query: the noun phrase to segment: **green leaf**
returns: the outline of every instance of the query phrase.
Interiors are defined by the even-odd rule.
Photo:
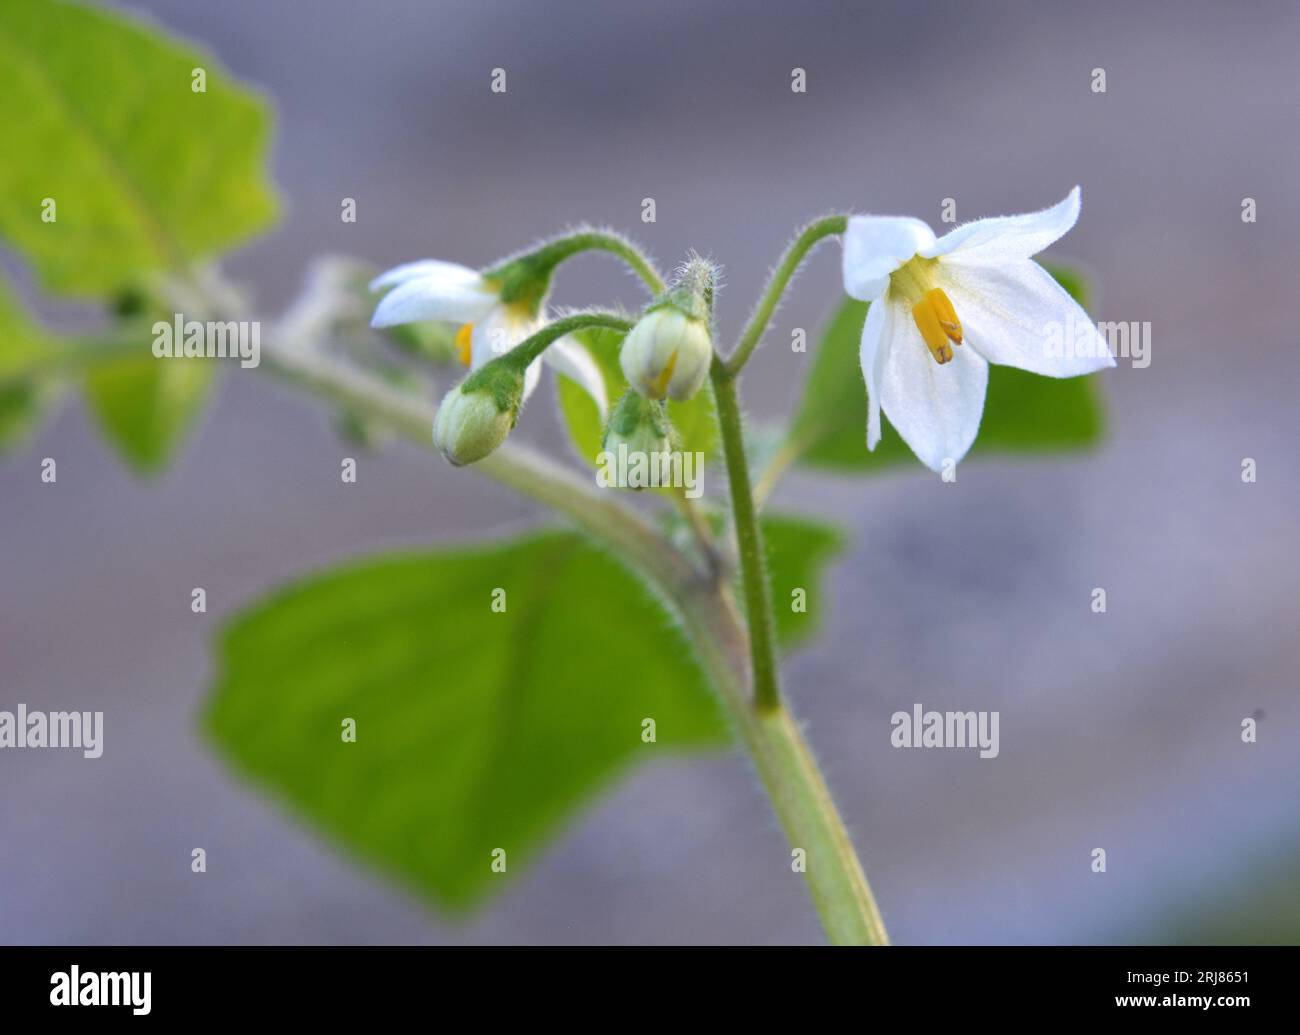
[[[0,165],[0,233],[29,259],[47,288],[58,293],[106,296],[159,270],[175,270],[240,243],[270,224],[276,204],[263,175],[269,126],[265,104],[251,92],[235,84],[208,53],[166,38],[144,22],[94,8],[46,0],[6,0],[0,7],[0,118],[5,128],[5,159]],[[206,73],[206,93],[192,90],[192,71],[199,67]],[[45,198],[54,201],[54,219],[49,221]]]
[[[915,460],[912,453],[882,414],[882,439],[873,453],[866,449],[867,398],[858,356],[867,303],[846,299],[824,333],[807,382],[802,406],[790,429],[790,441],[802,448],[801,463],[811,467],[844,471],[867,470]],[[983,422],[970,456],[1001,452],[1036,452],[1083,448],[1097,441],[1102,431],[1101,410],[1093,377],[1054,379],[1003,366],[991,366]],[[1076,300],[1086,307],[1086,284],[1080,273],[1061,267],[1049,266],[1049,271]]]
[[[56,343],[28,318],[8,289],[0,282],[0,451],[12,447],[35,427],[48,396],[54,391],[54,384],[39,375],[40,366],[57,348]]]
[[[594,466],[601,449],[603,425],[596,405],[578,384],[562,374],[556,377],[559,406],[574,449]],[[683,451],[704,453],[707,460],[719,444],[716,410],[711,386],[707,383],[696,396],[685,402],[668,402],[667,412],[681,439]],[[622,373],[618,357],[623,333],[607,328],[587,328],[573,335],[587,346],[604,375],[609,403],[612,407],[629,387]]]
[[[765,515],[762,520],[764,540],[767,549],[777,641],[784,650],[790,650],[808,638],[819,624],[825,597],[821,590],[820,581],[826,565],[842,548],[842,540],[838,531],[824,524],[790,516]]]
[[[444,905],[466,906],[494,891],[509,878],[491,870],[493,849],[505,849],[509,876],[517,875],[580,803],[633,761],[659,759],[669,750],[724,743],[727,731],[709,689],[668,617],[640,584],[601,552],[571,534],[549,533],[498,546],[404,554],[367,560],[310,578],[239,614],[220,639],[218,680],[205,717],[209,734],[234,765],[351,850]],[[642,722],[655,720],[657,743],[642,742]],[[356,720],[355,744],[342,741],[345,719]],[[491,609],[496,589],[505,590],[505,612]]]
[[[86,377],[86,396],[99,426],[107,439],[132,468],[143,474],[155,473],[163,468],[195,419],[214,375],[216,361],[197,358],[177,359],[156,359],[147,350],[143,355],[126,357],[96,364]]]

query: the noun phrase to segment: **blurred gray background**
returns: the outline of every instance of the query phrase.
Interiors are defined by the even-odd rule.
[[[1297,706],[1297,278],[1300,80],[1294,58],[1300,11],[1294,4],[544,3],[152,1],[127,5],[200,42],[274,99],[280,115],[273,170],[287,204],[279,227],[230,262],[271,312],[289,301],[311,256],[342,251],[385,265],[428,255],[481,264],[578,220],[632,232],[666,266],[694,246],[726,265],[719,326],[734,336],[777,253],[799,222],[833,209],[914,213],[937,225],[941,198],[955,197],[959,219],[1041,208],[1083,185],[1082,220],[1053,255],[1083,262],[1096,278],[1095,317],[1152,322],[1153,363],[1104,377],[1111,432],[1099,452],[1082,457],[970,462],[954,487],[911,468],[867,481],[798,475],[781,488],[775,507],[831,517],[851,534],[821,636],[787,665],[787,686],[858,844],[895,939],[903,943],[1300,939],[1300,710]],[[208,637],[224,616],[278,582],[319,565],[382,548],[504,533],[540,519],[532,505],[403,445],[363,458],[356,487],[338,482],[339,445],[318,404],[257,375],[229,375],[171,471],[151,485],[126,474],[73,405],[0,468],[0,707],[105,709],[107,752],[97,763],[57,751],[0,753],[0,940],[11,942],[818,942],[821,929],[746,760],[734,753],[641,767],[566,829],[540,862],[474,920],[453,923],[344,857],[225,771],[198,737],[195,724],[211,674]],[[810,357],[789,352],[790,327],[818,328],[839,297],[838,246],[825,246],[796,285],[743,384],[756,418],[789,413]],[[891,749],[889,715],[913,704],[1001,711],[1001,757]],[[636,285],[610,260],[591,256],[562,270],[556,302],[638,301]],[[562,449],[549,414],[519,432]],[[1240,719],[1260,711],[1258,744],[1241,744]],[[39,484],[39,459],[58,458],[58,485]],[[189,613],[193,585],[208,588],[209,615]],[[190,874],[191,847],[207,848],[209,873]],[[488,92],[494,66],[508,69],[508,94]],[[358,199],[358,223],[340,223],[341,197]],[[1109,613],[1090,613],[1092,587],[1108,589]],[[1241,483],[1241,458],[1258,460],[1258,484]],[[1258,199],[1258,223],[1241,223],[1242,197]],[[1092,848],[1108,850],[1108,873],[1090,872]],[[1106,68],[1108,93],[1090,92],[1092,68]],[[807,69],[807,94],[789,90],[794,66]],[[657,199],[657,223],[639,222],[645,196]]]

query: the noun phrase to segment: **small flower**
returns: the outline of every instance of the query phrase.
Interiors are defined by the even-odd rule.
[[[869,400],[867,444],[873,450],[880,439],[881,409],[919,459],[935,471],[964,457],[976,437],[983,410],[989,363],[1009,365],[1052,378],[1078,376],[1116,365],[1106,343],[1084,311],[1032,257],[1061,237],[1077,222],[1081,193],[1077,186],[1062,202],[1041,212],[980,220],[958,227],[938,240],[923,221],[906,217],[857,216],[850,218],[844,238],[843,273],[845,290],[851,297],[871,303],[862,332],[860,358]]]
[[[500,446],[515,425],[524,390],[524,380],[518,373],[497,364],[480,373],[491,376],[486,380],[478,374],[472,374],[446,394],[436,414],[433,430],[433,443],[454,466],[461,466],[481,460]]]
[[[501,297],[499,283],[466,266],[437,260],[424,260],[397,266],[371,281],[371,291],[390,289],[379,304],[370,323],[376,328],[421,321],[440,321],[460,325],[455,339],[461,361],[473,371],[522,342],[544,324],[544,307],[540,303],[506,302]],[[602,415],[607,411],[607,401],[604,377],[588,350],[569,336],[553,343],[542,356],[550,366],[580,385],[592,397]],[[540,360],[530,365],[524,381],[523,400],[530,396],[540,376]]]
[[[670,398],[679,401],[689,399],[699,390],[708,374],[713,352],[711,338],[706,320],[688,314],[670,303],[652,309],[639,320],[628,334],[621,348],[620,361],[624,375],[639,394],[652,399]]]

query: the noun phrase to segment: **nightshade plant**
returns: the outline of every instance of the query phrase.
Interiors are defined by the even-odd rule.
[[[813,590],[840,537],[819,522],[765,512],[773,486],[794,465],[858,476],[916,460],[945,473],[967,453],[1076,449],[1097,439],[1100,418],[1086,374],[1112,363],[1083,311],[1081,278],[1056,267],[1050,277],[1030,258],[1067,232],[1080,212],[1077,188],[1059,206],[1027,216],[978,221],[938,239],[918,220],[831,214],[801,229],[777,264],[734,347],[715,340],[716,268],[692,254],[669,281],[627,238],[594,228],[568,232],[479,270],[435,259],[383,272],[337,257],[311,263],[303,293],[262,335],[261,367],[317,395],[337,411],[339,431],[353,439],[394,433],[551,507],[563,525],[510,541],[365,558],[309,576],[230,618],[218,644],[218,673],[203,723],[230,763],[344,846],[443,906],[470,907],[503,882],[496,858],[517,874],[580,803],[635,759],[663,750],[743,745],[791,845],[806,853],[806,884],[830,940],[883,945],[888,935],[849,836],[780,687],[780,656],[811,633],[812,614],[787,606],[794,590]],[[65,389],[81,388],[107,440],[141,473],[162,469],[224,363],[220,359],[157,360],[150,347],[156,320],[256,321],[246,294],[223,276],[215,258],[270,225],[276,201],[264,174],[267,108],[206,55],[141,23],[77,5],[9,0],[0,9],[0,96],[9,137],[0,193],[0,232],[48,292],[101,301],[104,332],[72,340],[37,325],[7,292],[0,296],[0,444],[13,445]],[[842,237],[845,301],[812,351],[805,399],[787,427],[754,435],[743,420],[738,388],[791,278],[814,246]],[[667,448],[701,454],[725,468],[727,498],[698,501],[674,487],[638,496],[599,486],[593,464],[612,443],[634,453]],[[547,297],[568,259],[593,250],[627,264],[647,289],[640,313],[601,308],[551,312]],[[574,455],[549,457],[521,442],[543,362],[556,372],[555,397]],[[432,380],[464,375],[435,409]],[[1049,323],[1068,335],[1058,356],[1046,342]]]

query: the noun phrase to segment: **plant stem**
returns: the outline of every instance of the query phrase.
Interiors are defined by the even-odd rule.
[[[760,712],[773,711],[780,706],[779,674],[775,653],[774,628],[763,541],[753,497],[747,459],[744,452],[742,421],[734,379],[721,359],[715,355],[711,369],[720,433],[723,443],[744,593],[746,617],[749,631],[750,665],[754,687],[754,703]]]
[[[802,848],[806,854],[806,881],[818,915],[830,941],[834,944],[888,946],[888,934],[850,838],[814,758],[793,717],[783,706],[762,713],[751,707],[745,691],[746,634],[728,589],[723,585],[716,596],[701,599],[697,594],[680,595],[675,601],[684,616],[684,626],[693,637],[701,663],[719,693],[752,760],[792,848]]]
[[[551,266],[584,251],[604,251],[622,259],[643,282],[653,295],[659,295],[664,289],[664,281],[645,255],[627,239],[619,234],[608,231],[585,230],[552,239],[530,255],[532,259]]]
[[[777,269],[730,365],[714,355],[711,374],[727,468],[747,620],[743,628],[725,586],[719,592],[725,607],[711,606],[684,625],[714,630],[711,636],[697,642],[700,655],[720,691],[747,746],[792,847],[805,850],[809,890],[828,937],[837,944],[887,945],[888,935],[851,841],[813,756],[781,698],[773,616],[764,545],[745,450],[736,374],[756,343],[776,303],[799,261],[820,237],[843,229],[843,217],[814,224],[798,238]],[[745,644],[753,690],[752,704],[733,674],[744,669]],[[728,665],[709,658],[708,647],[715,642],[734,654]],[[687,600],[678,605],[688,612],[693,601]]]
[[[521,372],[542,354],[551,344],[568,334],[584,328],[594,327],[628,331],[632,326],[631,320],[618,314],[592,311],[573,314],[548,323],[535,333],[498,359],[515,363]]]
[[[833,215],[815,221],[804,228],[790,245],[769,278],[769,282],[740,338],[736,348],[725,364],[728,373],[733,377],[739,373],[758,344],[780,299],[801,262],[814,246],[826,237],[843,233],[848,222],[845,215]]]

